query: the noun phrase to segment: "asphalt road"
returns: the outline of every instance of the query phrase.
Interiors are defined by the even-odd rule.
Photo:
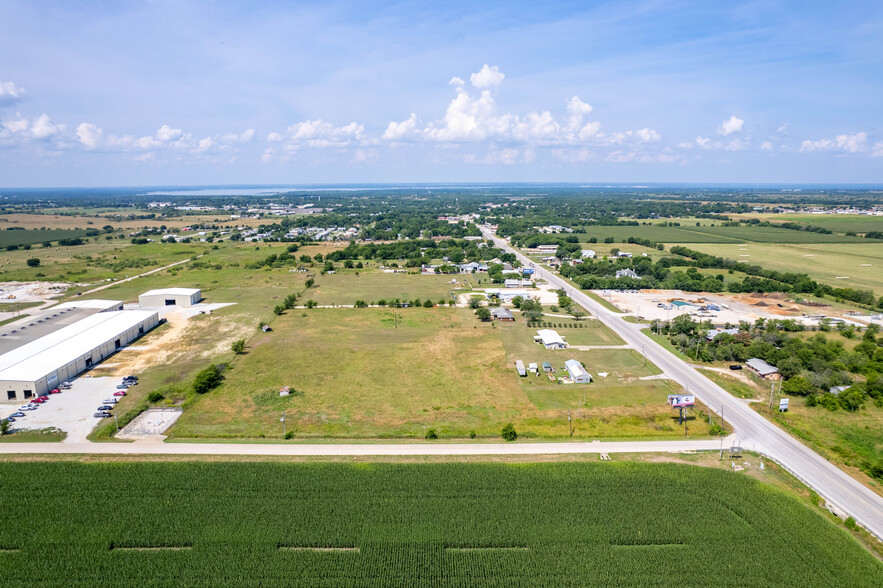
[[[558,287],[566,290],[571,298],[591,312],[625,341],[644,354],[673,380],[680,384],[733,426],[741,447],[760,452],[778,463],[809,486],[839,510],[848,514],[877,537],[883,541],[883,499],[872,491],[760,415],[686,363],[642,333],[641,328],[647,326],[625,321],[621,315],[608,310],[559,276],[536,264],[504,241],[482,228],[486,238],[492,238],[498,247],[515,254],[524,265],[534,265],[537,276]]]

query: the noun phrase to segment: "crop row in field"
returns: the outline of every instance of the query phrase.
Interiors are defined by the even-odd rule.
[[[536,464],[421,464],[143,463],[41,463],[0,463],[0,491],[16,500],[16,508],[0,511],[0,559],[5,585],[80,586],[216,586],[307,585],[437,586],[458,585],[521,586],[595,584],[641,586],[668,584],[704,585],[879,586],[883,579],[883,566],[845,533],[792,497],[756,481],[729,472],[675,464],[604,463]]]
[[[35,229],[37,230],[0,230],[0,247],[4,248],[11,245],[22,245],[43,243],[43,242],[84,236],[86,231],[82,230],[48,229],[44,230]]]
[[[605,238],[613,238],[617,244],[632,237],[669,244],[708,243],[742,243],[746,242],[769,243],[868,243],[866,239],[833,234],[825,234],[768,227],[740,226],[736,227],[712,226],[705,224],[701,226],[688,226],[672,227],[653,224],[636,226],[585,226],[586,233],[578,235],[583,243],[594,236],[602,245]]]

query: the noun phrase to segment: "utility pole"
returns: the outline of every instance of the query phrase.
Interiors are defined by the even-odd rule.
[[[773,402],[773,393],[775,386],[775,380],[774,380],[771,385],[770,399],[769,402],[769,409],[772,410]]]
[[[282,424],[283,438],[284,438],[286,434],[285,421],[285,411],[282,411],[282,415],[281,420],[280,418]]]
[[[568,410],[568,419],[570,436],[571,438],[573,434],[572,420],[571,416],[571,412],[572,411]]]

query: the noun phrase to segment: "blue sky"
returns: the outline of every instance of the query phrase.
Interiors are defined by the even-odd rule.
[[[611,182],[883,182],[883,2],[727,2],[386,2],[70,1],[58,2],[5,0],[0,7],[0,186],[35,186],[261,183],[542,181]]]

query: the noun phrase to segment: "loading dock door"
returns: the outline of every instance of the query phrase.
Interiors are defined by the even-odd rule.
[[[121,341],[122,340],[118,339],[116,340],[115,341],[115,349],[120,349],[121,347]]]
[[[176,300],[174,299],[165,299],[165,306],[172,306],[176,305]]]

